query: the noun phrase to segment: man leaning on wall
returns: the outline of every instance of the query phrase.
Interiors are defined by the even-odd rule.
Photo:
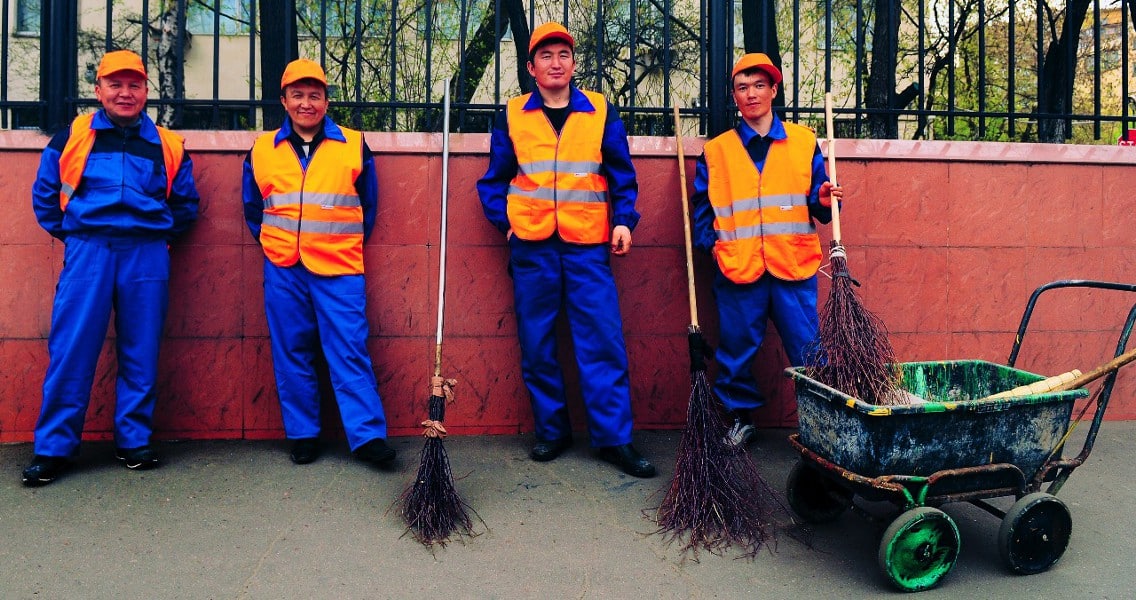
[[[396,451],[386,443],[387,425],[368,348],[369,325],[366,316],[363,247],[375,224],[379,189],[372,153],[360,132],[338,126],[326,113],[329,105],[326,75],[319,63],[300,58],[288,64],[281,79],[281,101],[287,114],[281,129],[258,136],[243,165],[243,204],[247,225],[264,252],[264,293],[276,383],[286,437],[293,440],[290,457],[295,464],[309,464],[320,457],[320,397],[315,362],[320,349],[326,358],[349,447],[359,459],[381,466],[393,462]]]
[[[530,454],[533,461],[551,461],[573,445],[562,372],[558,361],[555,321],[562,306],[566,306],[588,419],[590,442],[600,457],[636,477],[653,477],[657,469],[632,446],[632,421],[628,363],[616,290],[609,256],[625,256],[631,249],[631,232],[641,217],[635,208],[638,187],[625,129],[613,106],[601,94],[579,90],[571,81],[575,70],[574,39],[560,23],[549,22],[537,27],[531,35],[527,68],[536,81],[537,92],[511,99],[492,131],[489,169],[477,185],[486,218],[503,233],[510,250],[509,271],[513,277],[515,306],[522,358],[522,374],[530,395],[537,440]]]
[[[64,243],[64,262],[55,293],[48,344],[49,364],[43,386],[42,408],[35,428],[34,460],[23,472],[24,486],[48,485],[67,470],[78,451],[95,372],[112,310],[115,316],[117,369],[114,423],[115,456],[127,469],[142,470],[158,467],[159,457],[150,446],[157,391],[158,350],[167,310],[171,242],[190,227],[197,218],[199,201],[190,160],[181,137],[156,125],[144,111],[148,93],[147,72],[140,56],[126,49],[105,53],[98,67],[94,91],[101,107],[97,112],[77,117],[68,129],[56,134],[43,151],[32,193],[33,207],[41,227]]]

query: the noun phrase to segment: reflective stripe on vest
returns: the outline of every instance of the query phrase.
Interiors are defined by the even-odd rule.
[[[815,275],[822,257],[819,237],[808,210],[807,199],[812,180],[812,162],[816,144],[815,134],[808,128],[790,123],[784,123],[788,138],[772,142],[762,170],[758,171],[736,131],[731,130],[706,143],[704,150],[709,175],[708,194],[715,215],[714,226],[717,236],[714,254],[722,273],[733,282],[741,284],[754,282],[766,272],[782,280],[803,280]]]
[[[542,109],[524,110],[529,94],[510,100],[507,109],[508,129],[518,161],[518,170],[510,185],[507,196],[507,212],[510,224],[516,237],[527,240],[544,240],[557,233],[567,242],[586,244],[604,243],[610,239],[610,209],[607,196],[608,184],[602,173],[602,143],[607,114],[607,102],[601,94],[584,91],[596,110],[592,112],[571,111],[558,137]]]
[[[290,142],[286,140],[275,145],[276,132],[261,135],[254,144],[251,156],[254,177],[265,202],[260,239],[264,253],[273,264],[285,267],[301,262],[314,274],[329,275],[363,274],[363,213],[355,182],[362,171],[362,133],[341,127],[347,142],[325,138],[313,153],[305,173]]]
[[[67,206],[81,181],[85,166],[96,137],[96,131],[91,127],[95,113],[78,116],[71,125],[70,135],[59,160],[61,186],[60,195],[60,206],[62,211],[66,211]],[[167,179],[166,198],[168,199],[184,155],[184,138],[161,126],[156,126],[160,140]]]

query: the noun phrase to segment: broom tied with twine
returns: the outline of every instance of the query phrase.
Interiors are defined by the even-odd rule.
[[[467,511],[468,506],[456,490],[448,456],[443,441],[447,433],[444,426],[445,406],[454,402],[453,390],[457,380],[442,378],[442,340],[445,288],[448,188],[450,87],[448,79],[445,84],[443,116],[442,192],[437,324],[434,369],[428,406],[428,419],[423,422],[425,442],[421,453],[420,464],[415,480],[403,493],[399,500],[402,515],[410,533],[425,546],[444,545],[455,536],[474,536],[472,520]]]
[[[808,360],[809,376],[831,387],[870,404],[891,405],[907,403],[906,395],[899,392],[898,374],[894,366],[895,355],[882,320],[865,308],[853,286],[860,286],[851,276],[848,268],[846,252],[841,241],[839,200],[834,198],[831,204],[833,237],[830,250],[831,284],[830,294],[822,309],[819,322],[818,349]],[[825,94],[828,175],[833,186],[837,185],[831,92]]]
[[[773,511],[770,507],[779,504],[776,495],[761,477],[748,451],[731,448],[726,441],[727,430],[720,416],[719,402],[714,396],[706,375],[706,361],[712,357],[712,350],[702,336],[698,321],[684,155],[678,109],[675,104],[674,114],[684,226],[690,319],[688,341],[691,360],[691,390],[686,424],[678,446],[674,474],[654,517],[660,532],[671,542],[684,538],[683,551],[696,553],[701,549],[718,555],[734,544],[740,547],[752,558],[773,537]]]

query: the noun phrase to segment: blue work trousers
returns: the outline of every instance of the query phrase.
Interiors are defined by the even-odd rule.
[[[49,364],[44,382],[41,412],[36,425],[34,451],[37,455],[67,457],[74,455],[78,449],[98,360],[106,335],[112,308],[115,316],[117,369],[114,438],[118,448],[130,449],[149,445],[152,432],[152,421],[155,404],[159,346],[168,305],[169,254],[165,240],[145,240],[73,235],[66,240],[63,265],[54,299],[51,328],[48,340]]]
[[[516,315],[522,358],[522,375],[529,392],[538,439],[549,441],[564,439],[571,435],[562,371],[557,356],[556,319],[563,306],[566,310],[578,367],[583,401],[587,412],[590,443],[594,448],[631,443],[632,424],[628,364],[616,288],[610,266],[609,248],[606,244],[590,245],[568,244],[557,238],[535,242],[524,241],[513,236],[509,243],[511,251],[510,266],[513,278]]]
[[[264,293],[275,375],[286,437],[293,439],[318,437],[320,430],[320,402],[318,378],[315,367],[317,349],[322,348],[326,360],[349,446],[353,450],[374,439],[387,437],[387,426],[370,355],[366,343],[370,332],[365,312],[366,299],[363,275],[322,276],[311,273],[301,263],[291,267],[278,267],[265,258]]]
[[[715,392],[727,410],[752,410],[765,404],[753,372],[755,359],[764,337],[768,318],[776,327],[791,365],[799,367],[816,347],[818,334],[817,283],[815,275],[802,281],[784,281],[765,273],[755,282],[748,284],[736,284],[718,272],[713,287],[718,307],[720,328],[719,347],[715,355],[719,368],[714,387]]]

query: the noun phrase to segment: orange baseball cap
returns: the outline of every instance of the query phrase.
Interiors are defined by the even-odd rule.
[[[761,70],[768,74],[773,84],[779,84],[782,80],[782,76],[780,71],[766,54],[762,53],[747,53],[738,60],[732,70],[731,77],[731,83],[736,75],[747,70],[756,68]]]
[[[559,39],[565,42],[574,49],[575,44],[574,39],[563,25],[557,22],[547,22],[537,27],[533,32],[530,40],[528,52],[531,55],[536,48],[542,43],[554,39]]]
[[[146,69],[140,56],[132,51],[128,50],[119,50],[106,53],[102,58],[96,73],[96,77],[100,78],[123,71],[129,71],[140,75],[145,78],[147,75]]]
[[[308,59],[297,59],[288,64],[282,76],[280,86],[282,90],[289,85],[303,79],[312,79],[318,81],[326,87],[327,81],[325,73],[322,67],[318,63]]]

